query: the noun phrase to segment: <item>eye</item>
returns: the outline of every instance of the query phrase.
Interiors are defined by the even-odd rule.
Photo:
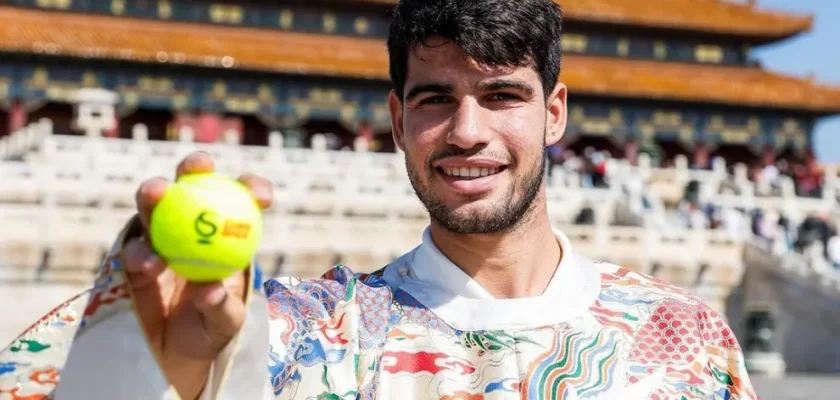
[[[488,96],[488,100],[493,101],[510,101],[519,100],[520,98],[519,96],[511,93],[500,92],[498,93],[494,93]]]
[[[437,96],[432,96],[424,99],[420,101],[420,104],[424,105],[445,104],[449,102],[449,98],[447,96],[439,95]]]

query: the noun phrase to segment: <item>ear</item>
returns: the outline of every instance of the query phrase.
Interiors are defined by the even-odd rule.
[[[547,104],[546,111],[547,115],[546,124],[546,145],[550,146],[558,142],[563,136],[565,132],[567,124],[567,86],[562,82],[558,81],[554,89],[547,100]]]
[[[394,89],[389,94],[388,102],[392,128],[392,133],[393,139],[397,147],[405,153],[405,146],[403,126],[403,105],[401,100]]]

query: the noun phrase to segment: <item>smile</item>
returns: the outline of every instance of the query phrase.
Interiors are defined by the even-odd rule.
[[[467,179],[475,179],[483,177],[496,175],[504,169],[504,167],[496,167],[492,168],[480,167],[440,167],[437,169],[446,176]]]
[[[445,167],[441,166],[436,168],[442,183],[448,190],[461,195],[478,195],[490,192],[499,185],[504,176],[503,172],[508,168],[505,166],[481,167],[474,166],[466,167],[459,166],[451,167],[447,166]]]

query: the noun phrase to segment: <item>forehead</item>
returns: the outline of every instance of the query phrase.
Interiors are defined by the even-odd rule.
[[[455,43],[439,38],[430,38],[409,54],[406,86],[416,83],[427,82],[431,81],[456,85],[468,85],[475,84],[489,78],[515,78],[533,85],[536,90],[541,84],[539,76],[531,64],[523,66],[490,66],[484,65],[469,57]]]

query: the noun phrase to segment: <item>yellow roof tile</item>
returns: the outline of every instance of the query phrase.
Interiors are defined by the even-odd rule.
[[[211,66],[286,73],[388,80],[388,61],[384,41],[368,39],[243,28],[219,27],[208,31],[204,25],[75,14],[57,13],[6,7],[0,7],[0,49],[13,52],[55,54],[83,57],[150,62],[182,63],[186,65]],[[564,71],[561,76],[573,93],[620,97],[686,101],[777,108],[829,113],[840,112],[840,89],[820,85],[807,80],[784,76],[756,68],[685,64],[650,61],[638,61],[592,56],[568,55],[564,58]]]

